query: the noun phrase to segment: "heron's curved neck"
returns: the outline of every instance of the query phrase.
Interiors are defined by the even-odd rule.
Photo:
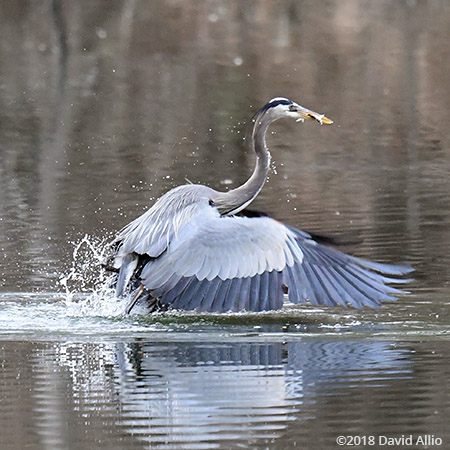
[[[250,178],[243,185],[224,193],[217,193],[217,197],[212,200],[222,215],[233,215],[246,208],[256,197],[264,185],[269,170],[271,157],[266,144],[266,134],[268,127],[272,121],[267,117],[256,115],[252,135],[253,148],[256,155],[256,163],[255,168]]]

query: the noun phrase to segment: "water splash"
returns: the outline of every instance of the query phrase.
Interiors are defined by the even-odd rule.
[[[100,270],[108,255],[107,239],[103,238],[93,237],[86,234],[81,240],[69,242],[74,248],[72,256],[72,264],[68,274],[61,277],[60,283],[64,288],[67,296],[69,296],[76,292],[88,290],[92,290],[99,280],[99,276],[104,277],[104,271]]]
[[[270,164],[271,166],[271,170],[274,175],[277,175],[278,174],[277,167],[274,161],[272,159]]]
[[[74,247],[71,267],[67,274],[60,278],[60,285],[65,289],[65,301],[67,309],[67,315],[74,317],[89,316],[118,316],[123,314],[125,304],[123,299],[118,299],[115,295],[114,290],[111,286],[115,275],[105,270],[104,265],[111,253],[110,241],[110,237],[102,237],[90,236],[86,234],[82,239],[71,243]]]

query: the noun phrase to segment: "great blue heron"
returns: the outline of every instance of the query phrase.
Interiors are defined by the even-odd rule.
[[[332,124],[331,120],[288,99],[276,97],[258,111],[253,118],[252,144],[256,155],[256,166],[250,178],[241,186],[226,192],[220,192],[202,185],[185,185],[174,188],[159,198],[151,208],[120,231],[115,240],[114,268],[118,273],[115,284],[117,297],[129,293],[132,298],[125,309],[128,314],[138,301],[146,302],[151,311],[171,308],[212,312],[276,310],[282,308],[285,292],[292,303],[310,302],[315,305],[364,307],[379,307],[382,300],[396,300],[391,294],[400,294],[402,290],[391,287],[386,283],[405,283],[409,281],[398,277],[412,271],[410,266],[381,264],[353,257],[319,243],[308,233],[281,223],[262,214],[246,213],[246,208],[256,197],[265,183],[270,163],[270,157],[265,138],[268,127],[274,121],[283,118],[292,118],[298,121],[313,119],[322,124]]]

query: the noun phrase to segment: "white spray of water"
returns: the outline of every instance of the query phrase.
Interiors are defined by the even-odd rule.
[[[109,317],[123,315],[125,304],[123,299],[118,299],[115,295],[111,284],[115,275],[105,270],[103,266],[111,252],[110,248],[107,244],[110,240],[108,236],[102,238],[85,235],[81,240],[71,243],[74,247],[71,267],[67,274],[60,278],[60,283],[65,291],[65,300],[67,308],[67,315],[74,317],[93,316],[104,316]]]

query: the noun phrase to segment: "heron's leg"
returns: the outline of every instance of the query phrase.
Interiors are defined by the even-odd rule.
[[[138,300],[144,292],[145,288],[143,284],[142,283],[139,289],[135,295],[127,305],[125,309],[125,314],[129,314],[137,302]]]

